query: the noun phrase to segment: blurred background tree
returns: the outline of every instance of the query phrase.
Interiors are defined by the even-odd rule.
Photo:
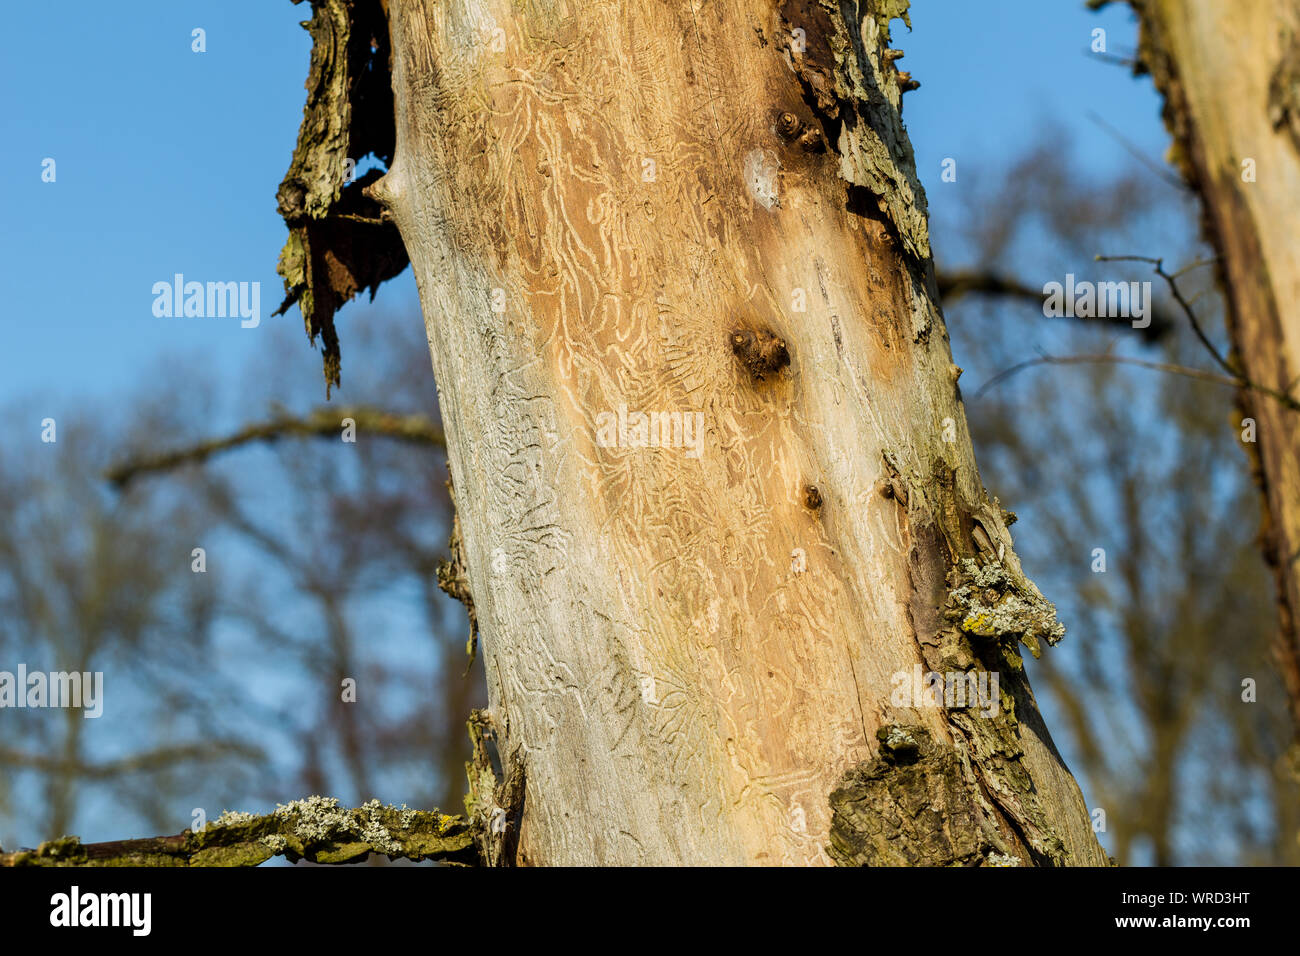
[[[1104,810],[1103,844],[1123,864],[1293,864],[1300,860],[1296,779],[1284,760],[1289,739],[1284,689],[1269,653],[1277,623],[1271,580],[1258,546],[1259,510],[1232,390],[1190,378],[1105,361],[1067,366],[1044,363],[1008,373],[1029,360],[1100,354],[1206,369],[1213,366],[1160,280],[1141,264],[1095,263],[1095,255],[1164,256],[1169,271],[1211,255],[1198,241],[1195,198],[1158,168],[1138,163],[1115,180],[1099,180],[1073,162],[1069,136],[1057,129],[1002,175],[988,177],[987,199],[970,204],[963,220],[935,225],[940,270],[954,275],[1011,277],[1035,291],[1073,272],[1077,280],[1152,281],[1156,322],[1142,332],[1125,320],[1045,319],[1040,302],[1014,295],[950,294],[946,306],[977,453],[988,489],[1025,520],[1016,542],[1027,569],[1058,604],[1070,634],[1058,651],[1028,663],[1048,719],[1093,808]],[[1201,267],[1178,280],[1203,326],[1223,349],[1223,306],[1210,269]],[[1257,684],[1255,704],[1242,701],[1246,678]]]
[[[207,461],[136,474],[120,492],[103,477],[112,466],[203,443],[216,387],[198,368],[165,371],[115,414],[100,408],[78,422],[61,423],[52,453],[7,458],[0,467],[0,500],[10,518],[0,530],[0,654],[36,669],[103,671],[112,720],[86,719],[70,708],[55,722],[34,711],[8,711],[0,759],[0,842],[12,849],[70,831],[94,834],[173,832],[190,824],[194,807],[211,820],[224,809],[262,809],[307,793],[330,794],[354,806],[374,796],[399,804],[459,810],[469,746],[464,724],[470,709],[486,702],[481,670],[470,671],[463,608],[437,589],[436,564],[446,558],[450,523],[443,451],[429,442],[396,440],[358,426],[355,443],[344,442],[336,413],[329,433],[241,443]],[[437,421],[437,405],[418,318],[375,313],[351,333],[356,358],[348,378],[349,398],[395,413]],[[248,421],[304,420],[320,403],[318,360],[286,325],[236,401]],[[192,571],[192,549],[202,547],[206,571]],[[355,681],[355,702],[344,702],[344,679]],[[108,809],[112,823],[86,827]]]

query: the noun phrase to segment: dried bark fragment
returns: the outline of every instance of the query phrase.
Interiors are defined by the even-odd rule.
[[[465,802],[482,865],[492,867],[507,867],[526,860],[519,860],[519,832],[522,820],[526,790],[526,766],[522,748],[517,746],[506,756],[499,747],[501,736],[489,712],[475,709],[467,723],[472,743],[472,756],[466,766],[469,788]]]
[[[371,155],[386,165],[391,163],[395,139],[386,6],[381,0],[313,0],[313,18],[303,24],[313,37],[307,101],[291,165],[277,192],[278,209],[291,231],[276,268],[285,281],[286,298],[274,314],[281,315],[295,302],[299,305],[310,342],[321,336],[327,394],[340,383],[340,355],[333,315],[359,291],[369,288],[372,299],[379,284],[404,270],[409,261],[399,233],[367,189],[381,174],[377,169],[346,185],[347,163]]]
[[[1021,641],[1036,653],[1040,637],[1055,645],[1065,634],[1053,607],[1023,573],[1014,554],[1001,507],[994,500],[968,501],[959,492],[954,472],[941,460],[932,461],[930,478],[902,473],[887,453],[881,489],[900,501],[910,500],[912,583],[916,590],[911,616],[924,662],[931,671],[946,673],[994,672],[999,676],[997,711],[989,716],[971,708],[949,707],[944,711],[967,785],[988,827],[1002,836],[1022,861],[1050,867],[1103,860],[1098,847],[1095,859],[1072,860],[1063,843],[1051,808],[1044,803],[1026,758],[1025,736],[1040,740],[1061,772],[1067,773],[1036,708],[1016,645]],[[926,576],[927,555],[938,549],[950,569],[944,582]]]

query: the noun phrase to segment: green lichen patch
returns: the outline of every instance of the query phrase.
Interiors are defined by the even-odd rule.
[[[190,856],[188,865],[202,867],[240,867],[257,866],[275,855],[273,850],[255,843],[253,844],[238,844],[230,847],[218,846],[196,851]]]
[[[79,838],[75,836],[66,836],[56,840],[48,841],[41,844],[38,852],[53,858],[66,858],[73,857],[84,852],[81,847]]]
[[[57,839],[41,843],[34,854],[38,858],[50,861],[55,864],[64,863],[71,863],[85,859],[86,855],[79,838],[75,836],[65,836]]]
[[[291,858],[301,857],[324,863],[358,862],[372,852],[415,859],[438,855],[463,832],[468,846],[469,836],[463,820],[435,812],[421,812],[403,806],[399,808],[372,800],[355,809],[340,806],[337,798],[313,796],[278,806],[274,815],[282,824],[264,845]]]
[[[977,637],[1003,639],[1022,642],[1037,659],[1041,653],[1040,638],[1054,645],[1064,637],[1066,627],[1058,621],[1054,604],[997,560],[981,566],[972,558],[962,558],[953,576],[954,585],[949,594],[948,615],[966,633]]]

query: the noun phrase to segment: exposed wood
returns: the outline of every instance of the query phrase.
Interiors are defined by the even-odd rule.
[[[975,467],[934,282],[924,203],[900,114],[902,92],[916,83],[898,72],[888,24],[907,10],[903,0],[854,5],[728,0],[712,3],[507,3],[502,0],[394,0],[389,4],[397,130],[393,167],[368,190],[396,221],[413,265],[424,309],[499,747],[527,763],[514,863],[800,864],[830,862],[831,792],[880,752],[876,731],[924,736],[970,815],[974,833],[961,862],[1105,864],[1080,793],[1038,717],[1015,647],[1060,639],[1052,608],[1020,571],[1000,509],[986,497]],[[998,714],[890,702],[897,676],[917,669],[1002,676]],[[954,823],[892,831],[869,806],[870,830],[922,862],[954,862],[928,851],[927,835]],[[641,412],[677,416],[652,447],[637,440]],[[891,862],[848,823],[853,862]]]

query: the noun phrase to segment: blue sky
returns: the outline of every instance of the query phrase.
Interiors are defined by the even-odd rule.
[[[1082,0],[997,0],[977,4],[963,0],[914,0],[911,13],[913,33],[896,23],[893,41],[907,54],[898,65],[923,84],[905,97],[904,115],[916,152],[919,170],[933,205],[961,201],[961,175],[956,184],[941,184],[937,176],[942,158],[950,156],[997,170],[999,158],[1009,161],[1039,140],[1045,126],[1057,123],[1080,135],[1073,146],[1083,164],[1101,174],[1116,172],[1127,156],[1122,146],[1087,118],[1096,113],[1152,159],[1160,160],[1168,140],[1159,116],[1160,101],[1148,79],[1136,80],[1128,69],[1090,54],[1093,29],[1106,29],[1107,48],[1112,57],[1130,55],[1136,45],[1136,21],[1118,4],[1098,13],[1085,10]]]
[[[280,319],[265,318],[279,303],[281,284],[274,267],[285,233],[273,196],[289,160],[301,115],[310,43],[298,24],[310,11],[285,0],[224,0],[220,3],[140,1],[123,6],[56,0],[13,6],[1,38],[0,83],[12,93],[0,117],[0,180],[5,183],[6,228],[0,231],[0,258],[6,273],[5,348],[0,355],[0,400],[41,395],[42,407],[57,415],[89,396],[108,398],[176,356],[200,356],[232,383],[266,343],[270,325],[300,322],[296,309]],[[934,213],[961,202],[978,169],[994,172],[1039,137],[1045,124],[1058,122],[1081,134],[1073,143],[1090,169],[1108,173],[1126,158],[1122,147],[1085,117],[1092,110],[1155,159],[1166,142],[1151,84],[1087,54],[1093,28],[1104,27],[1112,53],[1135,46],[1135,27],[1126,11],[1090,12],[1073,0],[919,0],[912,5],[913,33],[895,23],[895,41],[907,54],[902,63],[923,86],[906,97],[905,116]],[[176,322],[153,317],[151,285],[178,272],[200,280],[261,281],[263,323],[260,329],[241,329],[237,321]],[[379,304],[399,310],[416,302],[409,272],[381,291]],[[958,183],[940,183],[938,173],[945,156],[958,159]],[[205,29],[207,52],[191,52],[191,30]],[[42,161],[56,160],[57,182],[41,182]],[[305,345],[287,361],[317,362]]]

